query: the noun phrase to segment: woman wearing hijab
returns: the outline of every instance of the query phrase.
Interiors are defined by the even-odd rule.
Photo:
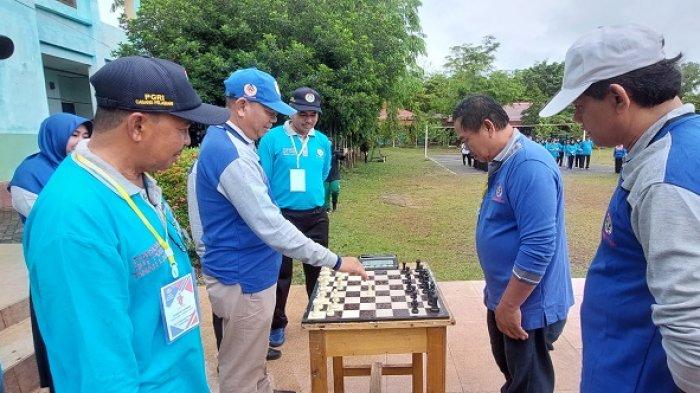
[[[11,194],[13,208],[19,213],[21,220],[25,221],[37,197],[61,161],[74,149],[78,142],[89,137],[92,127],[92,121],[72,114],[61,113],[50,116],[43,121],[38,136],[39,152],[31,155],[24,160],[15,171],[14,175],[8,186],[8,190]]]
[[[12,206],[19,214],[22,222],[25,222],[37,197],[63,159],[72,151],[81,140],[88,138],[92,130],[92,121],[72,114],[61,113],[50,116],[43,121],[38,136],[38,143],[40,151],[27,157],[17,168],[8,186],[12,199]],[[47,387],[54,391],[45,346],[38,327],[30,296],[30,311],[35,352],[41,388]]]

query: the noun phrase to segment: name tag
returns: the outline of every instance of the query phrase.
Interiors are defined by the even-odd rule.
[[[290,169],[290,192],[306,192],[305,169]]]
[[[200,325],[200,319],[198,305],[195,293],[195,288],[192,274],[188,274],[161,288],[160,292],[162,312],[167,342],[170,343],[176,340],[191,330]]]

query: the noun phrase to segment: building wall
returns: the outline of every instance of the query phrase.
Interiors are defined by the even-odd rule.
[[[95,106],[93,90],[86,79],[112,58],[111,53],[125,37],[123,30],[101,22],[97,0],[77,0],[74,8],[54,0],[1,0],[0,5],[0,34],[11,38],[15,45],[15,53],[8,59],[0,61],[0,116],[3,120],[0,124],[0,183],[9,180],[15,168],[23,158],[37,150],[37,134],[41,121],[50,114],[61,112],[61,100],[74,103],[77,114],[87,117],[92,117]],[[74,65],[79,71],[69,72],[61,67],[44,67],[42,55],[56,60],[61,64]],[[53,81],[54,90],[49,87]]]

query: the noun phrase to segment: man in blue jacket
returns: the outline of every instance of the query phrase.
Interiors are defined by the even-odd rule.
[[[477,158],[488,163],[488,182],[479,213],[476,232],[476,246],[479,259],[486,280],[485,303],[488,309],[487,322],[493,355],[506,380],[500,392],[552,392],[554,388],[554,371],[549,353],[562,330],[573,300],[564,217],[563,181],[556,163],[545,149],[522,135],[510,125],[508,117],[500,104],[488,96],[477,95],[465,98],[454,110],[455,130]]]
[[[227,110],[202,104],[181,66],[165,60],[135,56],[118,59],[105,65],[90,78],[98,104],[91,140],[79,143],[72,155],[63,160],[42,191],[27,220],[24,236],[24,253],[29,273],[31,293],[39,326],[46,344],[55,392],[159,392],[208,392],[200,333],[196,280],[193,275],[184,237],[156,182],[147,173],[166,169],[175,161],[183,148],[190,143],[189,130],[191,121],[214,125],[225,120],[229,114]]]
[[[681,56],[666,59],[663,35],[644,27],[635,25],[599,27],[579,38],[566,53],[563,88],[539,114],[544,117],[554,115],[573,102],[575,109],[574,119],[582,124],[596,144],[603,146],[623,145],[629,151],[618,183],[602,225],[600,245],[588,271],[581,310],[583,353],[581,391],[585,393],[612,392],[663,393],[700,391],[700,223],[700,116],[695,115],[693,105],[684,105],[679,97],[682,77],[678,64]]]
[[[282,101],[278,85],[271,75],[253,68],[236,70],[224,82],[227,108],[231,110],[231,117],[224,123],[208,128],[196,166],[196,177],[189,190],[195,193],[196,206],[190,209],[201,225],[202,269],[213,312],[223,320],[223,335],[219,350],[219,379],[222,392],[272,392],[271,382],[267,373],[265,360],[268,350],[269,332],[276,300],[276,284],[283,254],[314,266],[324,266],[365,277],[366,273],[357,258],[351,257],[342,258],[309,238],[283,217],[271,194],[267,177],[260,164],[255,142],[269,131],[278,113],[292,115],[296,111]]]

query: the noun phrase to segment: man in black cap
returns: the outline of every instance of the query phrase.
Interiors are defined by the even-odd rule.
[[[146,57],[124,57],[107,64],[91,77],[98,106],[91,140],[80,143],[71,156],[64,160],[43,190],[25,225],[24,250],[30,278],[30,286],[38,321],[46,343],[56,392],[209,392],[204,367],[204,354],[201,342],[196,287],[182,232],[160,189],[148,172],[164,170],[176,161],[183,148],[190,143],[189,127],[192,122],[217,125],[229,117],[229,110],[203,104],[189,82],[184,68],[169,61]]]
[[[300,87],[294,91],[290,100],[290,106],[297,110],[283,125],[273,128],[261,139],[258,149],[261,165],[270,182],[270,190],[284,217],[291,222],[308,237],[327,248],[328,245],[329,221],[325,207],[325,191],[324,182],[330,172],[332,153],[330,140],[324,134],[315,128],[321,112],[321,97],[315,90],[307,87]],[[285,328],[288,322],[285,310],[292,279],[293,269],[292,259],[284,256],[280,270],[277,285],[277,294],[275,310],[270,333],[270,346],[280,347],[285,341]],[[319,275],[320,267],[303,264],[307,293],[310,297]]]

